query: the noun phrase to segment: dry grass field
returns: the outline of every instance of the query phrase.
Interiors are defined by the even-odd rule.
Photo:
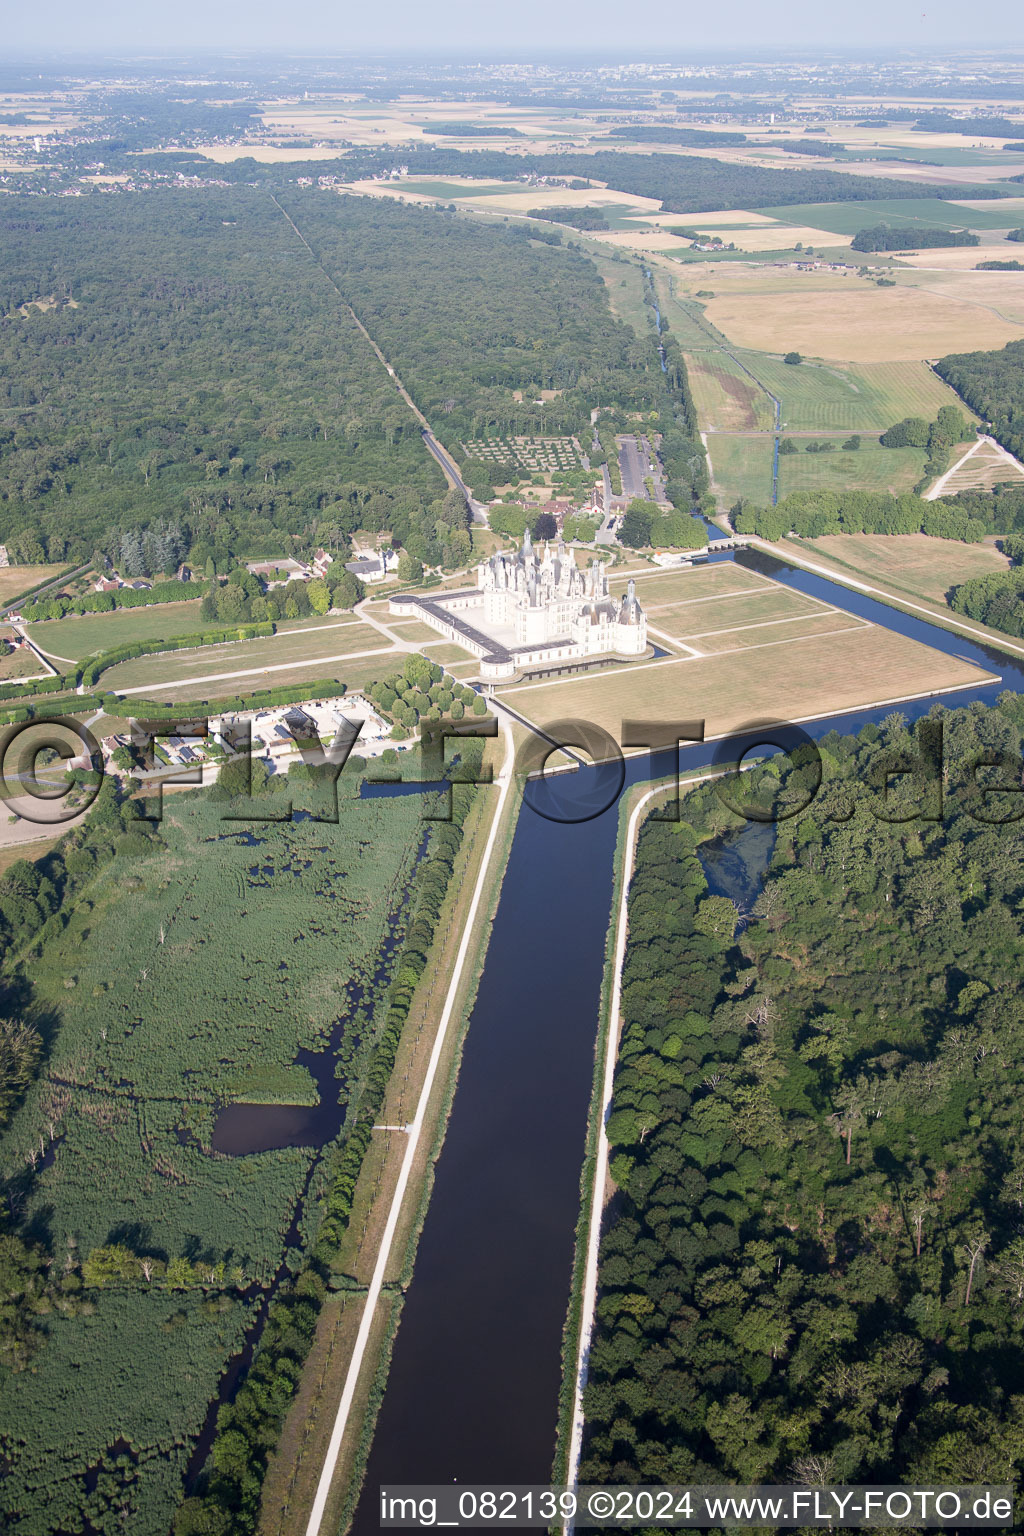
[[[763,589],[778,590],[778,585],[729,561],[717,564],[699,565],[680,570],[660,569],[636,576],[638,597],[648,614],[679,604],[704,603],[739,593],[757,592]]]
[[[868,581],[874,580],[911,595],[943,603],[950,587],[970,578],[1005,571],[1009,565],[1007,558],[989,544],[968,545],[955,541],[934,538],[921,534],[892,536],[876,534],[828,535],[813,541],[801,541],[800,550],[810,555],[815,551],[839,562]]]
[[[959,302],[946,295],[907,286],[881,290],[864,286],[850,287],[848,279],[846,289],[831,292],[797,291],[767,294],[723,294],[708,302],[706,316],[738,346],[772,352],[796,350],[813,357],[865,363],[938,357],[951,352],[998,348],[1024,336],[1024,322],[1011,321],[980,305]]]
[[[773,411],[768,395],[753,382],[724,351],[711,351],[704,353],[688,353],[685,358],[690,385],[702,427],[723,430],[769,430],[773,423]]]
[[[630,717],[703,718],[708,738],[726,734],[764,718],[798,720],[997,680],[968,663],[842,613],[831,616],[832,628],[811,625],[811,633],[780,639],[781,629],[759,632],[777,635],[712,656],[688,657],[611,670],[592,676],[507,688],[499,695],[526,718],[541,726],[561,718],[588,719],[619,740],[622,721]]]
[[[250,678],[248,686],[272,686],[282,674],[280,670],[288,663],[310,662],[390,649],[384,635],[370,626],[357,623],[325,626],[266,638],[133,658],[103,674],[104,685],[116,691],[143,686],[161,688],[166,680],[207,678],[244,670],[256,677],[266,675],[266,682],[255,682]]]
[[[650,625],[699,651],[705,650],[704,640],[727,635],[735,635],[751,626],[755,628],[782,620],[794,620],[813,614],[833,611],[826,605],[775,583],[765,582],[763,589],[748,594],[736,593],[710,601],[675,604],[664,609],[644,603]]]
[[[949,475],[941,480],[941,494],[953,495],[966,490],[990,490],[1002,482],[1020,482],[1024,474],[1024,469],[995,443],[980,440],[968,456],[964,456]]]
[[[14,598],[49,578],[56,578],[65,565],[21,565],[0,567],[0,604],[9,605]]]
[[[41,664],[35,654],[23,647],[0,657],[0,682],[9,682],[19,679],[45,675],[46,670]],[[10,643],[15,637],[15,632],[8,626],[0,626],[0,639]]]
[[[257,673],[228,680],[197,679],[150,687],[144,695],[133,695],[124,708],[137,708],[143,698],[152,697],[162,702],[175,701],[190,702],[206,700],[213,704],[220,700],[265,689],[309,683],[311,694],[315,696],[315,682],[326,680],[339,680],[346,683],[350,692],[364,688],[396,668],[402,653],[386,652],[382,655],[320,662],[306,662],[284,670],[264,675]],[[107,732],[108,726],[104,723],[102,731]],[[104,684],[113,687],[105,677]]]

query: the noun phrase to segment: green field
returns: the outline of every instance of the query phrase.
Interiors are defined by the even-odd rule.
[[[932,420],[944,404],[964,408],[956,395],[922,362],[909,361],[872,364],[814,364],[788,365],[767,353],[743,351],[737,354],[764,385],[782,401],[782,424],[791,430],[881,431],[909,415]]]
[[[773,445],[771,436],[747,437],[716,434],[708,436],[708,447],[714,487],[727,506],[741,497],[762,505],[767,505],[771,498]]]
[[[837,448],[834,452],[807,454],[803,449],[797,454],[779,454],[779,499],[793,492],[813,490],[858,490],[901,493],[911,491],[923,474],[926,454],[924,449],[910,448],[887,449],[870,440],[864,440],[860,451],[852,452]]]
[[[1009,228],[1015,223],[1014,216],[1005,210],[999,211],[999,201],[994,201],[989,209],[968,209],[940,199],[919,198],[915,199],[885,199],[853,203],[827,203],[780,206],[759,210],[781,222],[805,225],[838,234],[853,235],[860,230],[885,222],[894,226],[915,225],[926,228],[949,229],[969,228],[980,230]]]
[[[164,639],[200,631],[203,627],[199,599],[180,603],[160,604],[99,614],[45,621],[27,626],[26,631],[32,640],[45,654],[77,661],[121,645],[149,639]]]

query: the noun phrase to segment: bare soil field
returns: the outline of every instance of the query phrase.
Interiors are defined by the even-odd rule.
[[[938,357],[951,352],[999,348],[1024,336],[1024,322],[1008,321],[984,306],[962,303],[944,295],[905,286],[882,290],[848,287],[843,291],[827,293],[795,292],[762,295],[731,293],[708,302],[707,317],[737,345],[765,351],[796,350],[810,356],[865,363]]]

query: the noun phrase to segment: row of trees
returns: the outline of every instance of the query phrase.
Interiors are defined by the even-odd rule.
[[[739,533],[754,533],[773,542],[792,532],[803,538],[817,538],[827,534],[868,532],[891,534],[923,533],[970,543],[981,542],[992,525],[978,517],[974,500],[960,506],[958,497],[927,502],[915,494],[894,495],[861,491],[819,491],[796,492],[772,507],[762,507],[740,500],[731,509],[732,524]],[[1024,519],[1024,497],[1019,512]]]

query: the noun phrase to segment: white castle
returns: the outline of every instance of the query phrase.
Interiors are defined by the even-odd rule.
[[[496,553],[477,567],[477,586],[470,589],[396,593],[390,600],[390,612],[416,617],[480,659],[480,677],[489,681],[509,679],[529,668],[578,663],[580,659],[609,653],[630,657],[647,653],[647,621],[630,578],[626,594],[618,601],[611,596],[605,566],[595,557],[586,572],[579,569],[561,538],[538,554],[528,530],[518,551]]]
[[[515,648],[549,645],[556,640],[571,641],[580,656],[612,651],[624,655],[643,655],[647,645],[646,618],[636,597],[633,579],[620,603],[611,597],[605,567],[599,559],[593,559],[587,572],[581,571],[560,537],[554,549],[547,543],[541,556],[534,547],[527,528],[521,548],[513,554],[499,551],[478,567],[478,586],[482,591],[486,624],[513,630]]]

